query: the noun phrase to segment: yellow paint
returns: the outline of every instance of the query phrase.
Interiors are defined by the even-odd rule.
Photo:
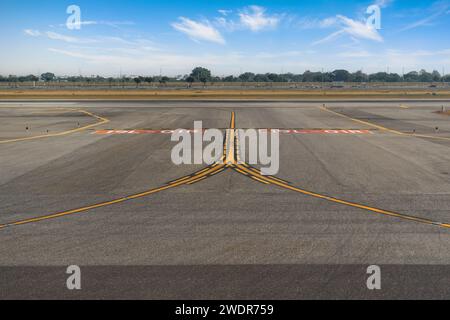
[[[323,107],[318,108],[322,110],[348,119],[357,122],[385,131],[395,134],[400,135],[412,137],[421,137],[425,138],[450,141],[450,138],[448,137],[433,136],[420,134],[416,134],[406,133],[391,129],[378,125],[365,121],[353,118],[348,116],[328,109]]]
[[[70,215],[108,206],[143,197],[183,185],[189,185],[206,179],[222,171],[229,167],[239,173],[250,177],[255,180],[265,184],[273,184],[285,189],[306,195],[336,203],[384,215],[425,224],[432,225],[450,229],[450,224],[437,222],[424,218],[411,216],[343,200],[294,187],[283,180],[276,177],[261,175],[259,171],[245,163],[241,164],[236,164],[234,157],[235,142],[238,138],[234,135],[235,130],[235,115],[233,111],[230,127],[232,127],[228,135],[229,148],[223,152],[228,152],[227,160],[232,160],[226,164],[217,164],[199,171],[195,176],[188,176],[179,179],[167,185],[140,193],[110,201],[58,213],[23,220],[0,225],[0,229],[12,226],[16,226]],[[392,130],[363,121],[351,118],[341,114],[322,108],[324,110],[353,120],[396,133],[398,131]],[[102,121],[110,121],[87,112],[86,113]],[[85,130],[87,126],[76,130]]]
[[[430,225],[434,225],[446,228],[450,228],[450,225],[438,222],[423,218],[411,216],[377,208],[369,206],[347,201],[305,190],[278,181],[269,177],[255,174],[250,170],[243,166],[239,166],[239,168],[251,175],[267,182],[267,183],[271,183],[286,189],[300,193],[306,195],[318,198],[332,202],[373,212],[380,214],[394,217],[402,219],[416,222]]]
[[[90,112],[83,110],[73,109],[69,110],[76,111],[83,113],[99,120],[99,122],[82,127],[62,132],[50,134],[34,136],[30,137],[13,139],[0,141],[0,144],[3,144],[17,142],[32,140],[45,138],[62,136],[78,132],[97,126],[110,122],[111,121],[107,119],[96,115]]]

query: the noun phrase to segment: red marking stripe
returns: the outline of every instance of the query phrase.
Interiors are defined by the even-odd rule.
[[[310,129],[258,129],[263,132],[272,131],[276,131],[282,134],[330,134],[334,135],[362,134],[373,134],[372,130],[346,130],[342,129],[336,130],[326,130],[322,129],[318,130]],[[98,130],[94,132],[94,134],[107,135],[135,134],[171,134],[180,130],[181,129],[177,130]],[[192,133],[196,131],[192,129],[188,129],[187,132]]]

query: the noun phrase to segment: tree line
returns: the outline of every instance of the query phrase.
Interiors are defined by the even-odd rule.
[[[412,71],[402,75],[396,73],[380,72],[369,74],[363,73],[362,71],[352,72],[341,69],[330,72],[318,72],[306,71],[302,74],[287,73],[279,74],[273,73],[257,74],[249,72],[245,72],[238,76],[233,75],[220,77],[212,75],[211,71],[202,67],[197,67],[188,75],[173,77],[164,76],[110,77],[95,76],[87,77],[80,76],[58,77],[53,73],[49,72],[44,73],[39,76],[34,75],[20,76],[10,75],[6,77],[0,75],[0,82],[7,82],[11,83],[24,82],[35,82],[39,81],[48,82],[99,83],[135,83],[137,87],[142,83],[158,83],[163,84],[169,82],[186,82],[189,84],[195,83],[234,82],[249,83],[254,82],[309,82],[313,83],[336,82],[387,82],[391,83],[400,82],[450,82],[450,75],[441,75],[438,71],[428,72],[426,70]]]

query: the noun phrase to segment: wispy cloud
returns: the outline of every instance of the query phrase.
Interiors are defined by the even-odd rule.
[[[34,37],[45,37],[52,40],[56,40],[63,41],[69,43],[80,43],[78,44],[87,43],[94,43],[99,41],[93,39],[87,38],[80,38],[71,36],[63,35],[63,34],[50,31],[42,32],[38,30],[26,29],[25,28],[24,33],[25,34]]]
[[[41,36],[41,32],[39,30],[25,29],[24,32],[25,34],[33,37],[37,37]]]
[[[98,36],[94,38],[87,38],[75,37],[62,34],[51,31],[42,31],[30,29],[25,29],[24,34],[34,37],[44,37],[51,40],[60,41],[71,44],[76,45],[84,45],[95,44],[118,45],[126,48],[131,50],[138,49],[136,50],[157,51],[161,49],[157,48],[153,42],[146,39],[139,38],[135,39],[125,39],[120,37],[114,36]]]
[[[69,36],[54,32],[49,31],[44,34],[48,37],[48,38],[54,40],[58,40],[63,41],[69,43],[94,43],[97,41],[93,39],[84,38],[80,38]]]
[[[219,12],[219,13],[224,16],[227,16],[233,12],[234,11],[230,10],[221,9],[217,11]]]
[[[101,25],[108,26],[116,28],[120,28],[120,26],[131,26],[135,25],[135,22],[131,21],[106,21],[102,20],[98,21],[94,20],[88,20],[84,21],[81,21],[80,24],[82,26],[97,26]],[[60,27],[64,27],[67,25],[65,24],[59,24]]]
[[[428,11],[430,12],[428,16],[424,18],[414,22],[406,26],[399,31],[405,31],[413,29],[420,27],[433,25],[436,19],[441,16],[449,13],[450,5],[450,1],[446,0],[442,0],[444,1],[440,1],[434,2]]]
[[[385,8],[391,5],[394,1],[395,0],[376,0],[374,4],[377,5],[382,8]]]
[[[200,22],[189,19],[190,18],[180,17],[178,22],[172,23],[172,27],[178,31],[183,33],[189,36],[192,40],[197,41],[207,41],[221,44],[225,44],[225,41],[220,32],[209,23],[209,21]]]
[[[266,14],[266,10],[264,7],[256,6],[249,6],[242,11],[239,15],[241,24],[251,30],[255,32],[260,30],[274,28],[278,25],[279,21],[279,17],[275,16],[270,16]]]
[[[314,42],[312,45],[314,46],[322,44],[327,43],[338,38],[345,33],[343,30],[339,30],[319,40]]]
[[[341,36],[346,34],[350,36],[355,39],[361,39],[374,41],[378,42],[382,42],[383,38],[376,29],[362,21],[358,21],[341,15],[337,15],[335,19],[331,18],[329,20],[330,25],[336,24],[339,28],[339,30],[329,35],[324,38],[313,43],[313,45],[317,45],[325,43],[333,40]]]

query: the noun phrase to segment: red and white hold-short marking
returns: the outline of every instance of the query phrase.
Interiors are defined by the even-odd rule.
[[[277,132],[281,134],[318,134],[341,135],[369,134],[373,134],[372,130],[363,130],[329,129],[258,129],[264,131],[270,131]],[[176,130],[96,130],[93,134],[106,135],[125,135],[148,134],[172,134],[179,131],[186,131],[189,133],[194,133],[197,131],[193,129],[178,129]]]

